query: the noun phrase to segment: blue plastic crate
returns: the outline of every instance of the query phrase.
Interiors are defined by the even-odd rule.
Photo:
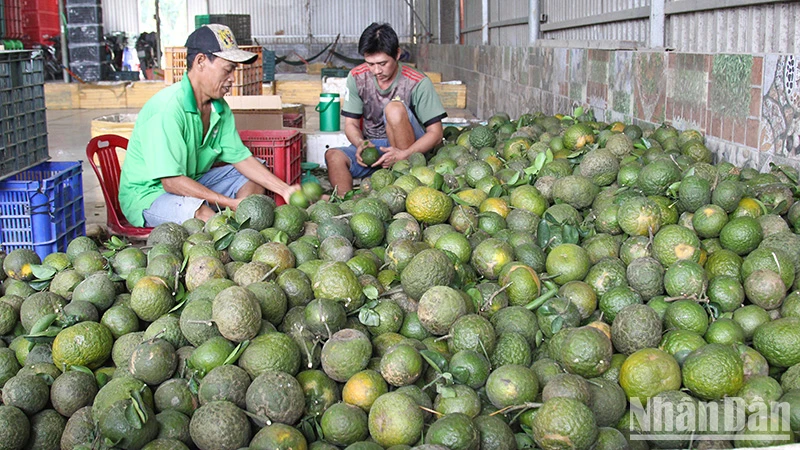
[[[65,251],[68,244],[74,238],[85,234],[85,219],[83,195],[81,162],[44,162],[4,180],[0,181],[0,245],[5,252],[20,248],[33,249],[43,260],[48,254],[59,251]]]

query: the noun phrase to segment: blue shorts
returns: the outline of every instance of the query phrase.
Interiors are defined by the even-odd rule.
[[[142,211],[146,226],[153,227],[166,222],[172,222],[180,224],[189,219],[194,218],[196,211],[206,202],[202,199],[168,193],[164,193],[155,200],[148,209]],[[196,180],[202,185],[222,195],[233,198],[249,179],[240,173],[232,164],[214,168]],[[208,205],[213,209],[217,210],[217,205]]]
[[[350,145],[351,146],[339,149],[349,157],[350,161],[350,172],[353,178],[361,178],[369,175],[379,168],[366,167],[359,165],[356,159],[356,146]],[[421,126],[408,105],[405,105],[409,120],[412,126],[416,140],[420,139],[425,133],[425,129]],[[389,147],[389,139],[371,139],[370,141],[375,147],[379,149],[379,158],[384,153],[380,151],[380,147]],[[387,123],[384,115],[384,125]]]

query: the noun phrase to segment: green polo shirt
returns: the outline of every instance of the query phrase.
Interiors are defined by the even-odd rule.
[[[242,142],[236,129],[233,115],[225,100],[213,100],[208,134],[203,137],[203,125],[189,78],[185,75],[182,81],[159,92],[146,103],[138,115],[125,157],[121,175],[119,196],[122,212],[133,226],[144,226],[143,211],[149,208],[155,199],[165,193],[160,179],[165,177],[186,176],[196,180],[209,171],[215,162],[238,163],[252,155]]]

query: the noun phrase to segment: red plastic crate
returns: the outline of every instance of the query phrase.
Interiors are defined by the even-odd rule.
[[[24,37],[22,14],[22,0],[5,0],[4,8],[5,16],[5,38],[16,39],[20,39]]]
[[[295,130],[240,130],[239,134],[245,146],[249,148],[254,156],[264,160],[267,166],[277,177],[291,185],[299,183],[302,173],[301,165],[302,161],[302,143],[301,134]],[[285,204],[283,198],[272,193],[268,194],[275,199],[277,205]]]
[[[299,113],[283,113],[283,126],[286,128],[303,128],[303,118],[304,120],[303,114]]]
[[[57,11],[51,12],[45,11],[29,10],[25,9],[23,12],[23,31],[30,44],[51,44],[50,39],[60,35],[60,16]]]

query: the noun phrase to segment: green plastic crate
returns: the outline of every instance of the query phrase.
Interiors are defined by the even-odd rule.
[[[262,54],[263,78],[262,82],[271,82],[275,80],[276,59],[276,55],[274,51],[263,49]]]
[[[331,77],[346,78],[350,71],[350,69],[332,68],[322,68],[321,71],[321,77]]]
[[[202,26],[210,23],[210,15],[196,15],[195,18],[195,27],[196,29],[201,27]]]

